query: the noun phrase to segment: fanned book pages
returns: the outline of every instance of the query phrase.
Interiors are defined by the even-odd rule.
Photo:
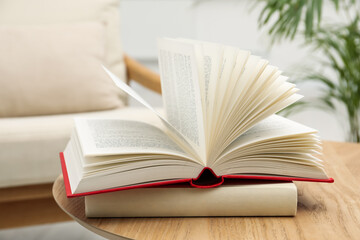
[[[325,173],[322,161],[316,157],[321,152],[321,143],[316,134],[316,130],[274,114],[300,99],[295,85],[288,82],[278,69],[259,57],[237,48],[211,43],[180,39],[171,39],[166,38],[158,40],[160,72],[165,113],[163,117],[132,89],[121,81],[104,67],[105,71],[117,86],[154,112],[162,123],[161,127],[152,125],[142,121],[132,121],[117,119],[75,119],[75,128],[70,141],[61,157],[64,179],[68,197],[127,189],[188,182],[195,187],[205,188],[218,186],[230,179],[255,179],[272,180],[334,182]]]

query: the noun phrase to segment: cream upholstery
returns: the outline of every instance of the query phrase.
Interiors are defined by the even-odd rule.
[[[102,22],[105,26],[105,62],[108,68],[121,79],[126,80],[126,75],[121,42],[120,37],[119,6],[119,0],[33,0],[0,0],[0,25],[39,25],[43,24],[47,25],[72,23],[95,22]],[[126,94],[122,93],[121,98],[125,104],[127,98]]]
[[[137,115],[135,110],[117,109],[112,111],[75,114],[38,116],[30,117],[0,118],[0,187],[5,187],[52,182],[60,173],[59,152],[64,150],[66,143],[69,139],[72,126],[72,118],[79,115],[84,116],[92,116],[123,115],[130,116]],[[96,22],[104,25],[104,64],[121,79],[126,80],[125,66],[120,38],[119,15],[119,0],[9,0],[0,0],[0,26],[53,26],[61,24],[78,24],[90,22]],[[120,99],[126,104],[127,95],[121,91]]]
[[[87,22],[84,23],[20,26],[0,26],[0,87],[0,117],[11,117],[62,114],[106,110],[124,107],[124,103],[120,100],[119,96],[122,92],[112,81],[100,66],[104,63],[104,24],[97,22]]]
[[[63,151],[69,139],[73,126],[73,117],[88,117],[107,118],[111,117],[144,121],[156,124],[160,122],[153,113],[146,109],[128,108],[114,110],[74,114],[29,117],[11,118],[0,118],[0,187],[5,187],[51,182],[61,173],[60,167],[59,152]]]

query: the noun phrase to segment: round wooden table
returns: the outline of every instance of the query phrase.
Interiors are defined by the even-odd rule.
[[[360,233],[360,190],[359,186],[360,178],[360,144],[324,142],[324,156],[327,174],[335,179],[335,183],[331,184],[323,183],[317,183],[297,182],[298,192],[298,211],[296,217],[238,217],[188,218],[86,218],[84,208],[84,197],[68,198],[66,196],[62,175],[58,177],[53,186],[53,194],[56,201],[63,210],[80,224],[86,228],[109,239],[247,239],[359,239]]]

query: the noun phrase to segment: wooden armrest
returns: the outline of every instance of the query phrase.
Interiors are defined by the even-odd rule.
[[[149,89],[161,94],[161,83],[159,74],[156,73],[142,65],[138,62],[126,55],[124,55],[124,60],[126,65],[127,75],[128,79],[133,80],[139,83]]]

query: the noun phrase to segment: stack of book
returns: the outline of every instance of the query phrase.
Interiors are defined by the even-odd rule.
[[[86,216],[91,217],[136,217],[159,216],[288,216],[295,215],[297,204],[297,190],[294,181],[334,182],[326,174],[321,160],[313,155],[321,153],[321,146],[315,130],[274,114],[301,98],[294,84],[289,83],[276,67],[269,65],[267,61],[237,48],[218,44],[181,39],[171,39],[165,38],[158,41],[160,70],[165,117],[155,110],[132,89],[121,81],[104,67],[105,71],[117,86],[151,110],[158,116],[161,126],[152,125],[141,119],[134,121],[118,119],[75,119],[75,129],[65,151],[60,154],[65,185],[68,197],[85,196]]]

